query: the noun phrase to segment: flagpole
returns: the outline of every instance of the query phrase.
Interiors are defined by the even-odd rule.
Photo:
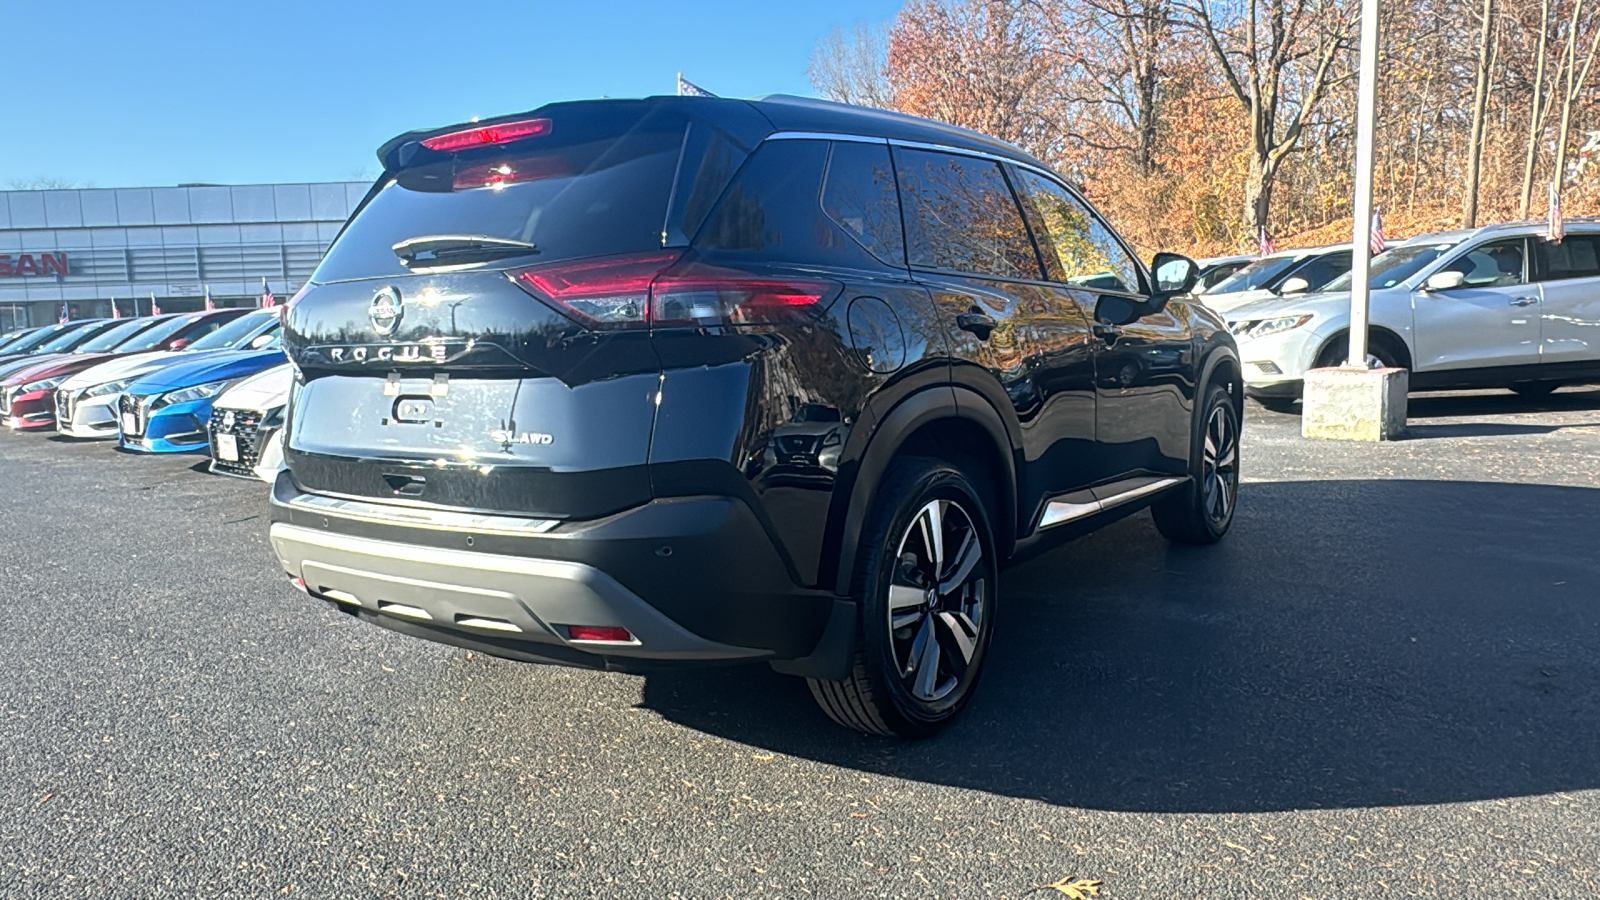
[[[1361,15],[1353,227],[1348,368],[1367,369],[1372,214],[1373,210],[1372,193],[1380,2],[1376,0],[1362,0]]]

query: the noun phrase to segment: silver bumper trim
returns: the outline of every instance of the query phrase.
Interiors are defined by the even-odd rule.
[[[301,579],[311,594],[382,615],[402,615],[410,620],[427,619],[432,627],[480,635],[486,630],[518,632],[517,641],[568,647],[602,655],[667,660],[732,660],[767,656],[767,651],[721,644],[689,632],[602,571],[587,565],[567,561],[517,557],[432,547],[343,535],[280,522],[270,527],[270,542],[287,574]],[[631,644],[569,640],[565,626],[624,627],[636,639]]]

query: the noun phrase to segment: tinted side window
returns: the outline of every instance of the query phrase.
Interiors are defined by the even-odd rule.
[[[1540,240],[1536,245],[1541,263],[1542,274],[1541,279],[1546,281],[1568,279],[1600,277],[1600,235],[1586,234],[1568,234],[1559,244]]]
[[[1037,257],[1017,204],[997,162],[937,152],[895,148],[894,155],[905,213],[907,254],[910,265],[1006,278],[1040,279],[1041,274]]]
[[[1314,292],[1320,290],[1330,282],[1350,271],[1352,264],[1352,253],[1348,251],[1341,251],[1312,258],[1289,276],[1303,278],[1308,284],[1307,291]]]
[[[861,244],[849,236],[824,212],[821,200],[823,177],[829,154],[829,142],[816,140],[782,140],[763,143],[742,167],[708,217],[693,245],[701,250],[736,253],[748,259],[857,267],[878,267]]]
[[[1052,279],[1103,291],[1140,292],[1137,263],[1111,232],[1087,206],[1058,184],[1032,172],[1020,171],[1018,177],[1020,189],[1040,239],[1041,251]]]
[[[1525,283],[1524,242],[1520,237],[1481,245],[1472,249],[1446,266],[1445,270],[1460,272],[1465,276],[1464,285],[1472,287],[1499,287]]]
[[[823,207],[831,219],[883,263],[898,267],[905,267],[905,251],[900,208],[893,169],[887,145],[850,142],[835,142],[832,147],[823,192]]]

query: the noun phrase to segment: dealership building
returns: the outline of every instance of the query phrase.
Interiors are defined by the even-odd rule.
[[[304,283],[370,184],[342,182],[235,186],[195,185],[147,188],[0,191],[0,331],[58,321],[64,311],[74,319],[110,316],[114,301],[122,316],[149,314],[153,300],[163,313],[202,309],[207,290],[218,307],[259,305],[264,282],[281,303]]]

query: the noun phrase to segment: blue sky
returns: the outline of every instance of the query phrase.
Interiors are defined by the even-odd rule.
[[[551,100],[672,93],[677,73],[722,96],[811,92],[804,70],[815,41],[836,25],[889,21],[901,0],[603,2],[538,2],[283,0],[268,2],[57,2],[31,11],[0,57],[0,84],[6,85],[6,123],[0,130],[0,183],[46,176],[110,187],[204,182],[231,183],[338,180],[376,174],[375,147],[404,130],[527,109]]]

